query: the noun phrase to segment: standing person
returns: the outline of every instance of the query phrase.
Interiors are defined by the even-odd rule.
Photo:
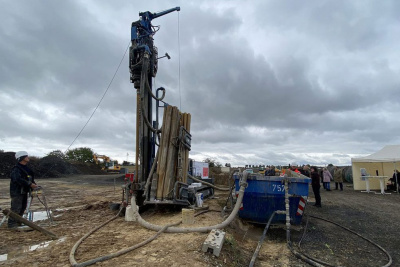
[[[302,170],[299,171],[304,175],[308,177],[310,177],[310,173],[309,169],[310,165],[306,164],[308,165],[304,165],[302,169]]]
[[[330,191],[331,191],[330,188],[330,183],[332,179],[333,181],[333,178],[331,174],[327,168],[325,167],[324,166],[322,175],[323,177],[323,182],[325,190]]]
[[[390,184],[387,184],[387,190],[392,190],[397,192],[398,188],[397,186],[398,182],[399,180],[400,182],[400,172],[398,170],[394,170],[394,174],[393,174],[392,178],[389,179]]]
[[[27,202],[28,194],[31,189],[38,188],[34,180],[34,172],[26,166],[29,161],[28,153],[25,151],[18,151],[15,155],[17,160],[17,164],[12,168],[10,176],[11,177],[10,184],[11,210],[22,217],[24,213],[27,206]],[[8,223],[8,228],[14,228],[20,225],[9,216]]]
[[[340,185],[340,190],[343,191],[343,185],[342,170],[337,166],[335,166],[334,171],[333,180],[334,178],[335,186],[335,190],[338,190],[338,185]]]
[[[314,206],[318,207],[322,207],[321,203],[320,188],[320,176],[318,173],[317,167],[313,167],[315,166],[311,167],[311,175],[312,183],[311,181],[313,191],[316,201],[315,205]]]
[[[271,165],[268,173],[268,176],[275,176],[276,175],[275,166],[273,165]]]

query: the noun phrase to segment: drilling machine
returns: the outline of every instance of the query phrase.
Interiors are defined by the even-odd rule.
[[[143,205],[143,201],[149,197],[144,193],[147,177],[149,176],[150,170],[155,160],[155,147],[157,140],[159,141],[161,131],[158,127],[158,109],[157,112],[157,120],[153,122],[153,97],[157,102],[157,110],[160,102],[167,104],[161,100],[165,97],[165,89],[161,87],[157,89],[157,97],[152,93],[152,78],[156,76],[158,68],[158,50],[154,43],[154,35],[159,28],[152,25],[152,20],[175,11],[180,11],[180,7],[176,7],[161,12],[153,13],[148,11],[139,13],[140,19],[132,23],[131,28],[131,45],[129,51],[129,58],[130,80],[137,92],[136,129],[136,149],[135,170],[134,174],[125,186],[123,200],[125,203],[129,203],[129,196],[135,194],[139,206]],[[162,92],[162,97],[158,97],[158,92]],[[169,60],[169,55],[166,54]]]
[[[188,153],[191,149],[190,120],[190,114],[181,112],[175,107],[169,105],[163,101],[165,94],[165,89],[161,87],[156,90],[156,94],[153,93],[152,84],[152,78],[156,76],[158,68],[158,59],[166,57],[170,59],[169,54],[158,58],[158,50],[154,43],[154,35],[160,28],[151,24],[151,20],[175,11],[180,11],[180,6],[152,14],[148,11],[139,13],[140,19],[131,24],[131,45],[129,51],[129,58],[130,80],[137,92],[136,129],[136,149],[135,170],[134,174],[127,174],[123,191],[122,201],[126,206],[133,194],[139,207],[148,204],[169,204],[185,206],[194,204],[197,192],[213,192],[212,188],[207,186],[195,187],[188,184],[188,172],[189,164]],[[156,145],[158,146],[157,153],[164,148],[166,143],[173,146],[174,153],[170,153],[166,156],[156,155]],[[159,108],[164,108],[164,116],[162,128],[159,128],[158,115]],[[167,111],[176,112],[176,120],[167,120]],[[156,103],[156,120],[153,121],[153,98]],[[167,159],[168,163],[165,178],[163,174],[163,164]],[[170,134],[166,130],[170,124]],[[176,131],[172,131],[174,124]],[[168,147],[168,153],[172,149]]]

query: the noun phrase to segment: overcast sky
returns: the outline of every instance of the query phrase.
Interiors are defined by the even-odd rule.
[[[139,19],[139,12],[146,11],[156,12],[179,6],[181,10],[153,20],[153,24],[162,26],[154,37],[160,55],[168,53],[172,59],[161,58],[154,88],[166,87],[165,101],[192,115],[192,149],[189,156],[198,161],[211,158],[223,164],[230,163],[235,166],[249,164],[318,164],[351,165],[351,158],[371,154],[389,144],[400,144],[400,53],[400,2],[396,0],[378,1],[359,0],[345,1],[265,1],[142,1],[102,0],[82,1],[20,0],[16,1],[2,1],[0,12],[0,149],[7,151],[25,150],[33,155],[42,157],[54,150],[65,151],[71,144],[93,112],[107,88],[130,42],[131,23]],[[134,161],[135,146],[136,92],[129,78],[128,60],[126,56],[99,108],[71,148],[89,147],[99,154],[105,154],[114,159]]]

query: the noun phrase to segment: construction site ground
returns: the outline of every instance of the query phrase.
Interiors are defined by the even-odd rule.
[[[398,230],[400,215],[400,198],[399,194],[384,195],[354,191],[351,184],[345,184],[344,191],[334,190],[327,192],[321,188],[322,208],[312,207],[313,195],[311,191],[302,226],[294,230],[291,237],[295,249],[299,250],[298,242],[301,240],[300,250],[310,256],[335,266],[384,266],[388,261],[387,256],[375,246],[356,235],[347,231],[338,225],[346,227],[378,244],[388,252],[394,260],[392,266],[400,266],[400,236]],[[36,179],[43,188],[54,218],[54,224],[49,227],[45,220],[37,223],[58,236],[58,240],[51,241],[47,236],[37,231],[20,232],[8,229],[4,223],[0,229],[0,266],[70,266],[69,257],[72,246],[86,233],[116,215],[109,207],[111,203],[121,202],[121,185],[124,179],[119,175],[77,175],[64,178],[46,179]],[[163,233],[150,243],[124,255],[96,264],[100,266],[248,266],[264,229],[264,225],[254,225],[237,218],[225,229],[226,239],[218,258],[209,252],[204,253],[201,249],[208,233],[187,233],[183,234]],[[134,245],[151,237],[157,233],[144,228],[135,222],[125,222],[124,217],[120,217],[99,230],[82,243],[75,256],[78,263],[109,254]],[[295,257],[286,246],[286,231],[279,227],[272,227],[268,232],[254,266],[312,266]],[[204,203],[211,211],[196,217],[194,226],[206,226],[218,224],[224,219],[220,211],[225,204],[228,192],[216,191],[215,198],[206,199]],[[140,213],[144,219],[154,224],[163,225],[179,221],[182,217],[179,210],[154,208],[151,207]],[[9,187],[9,179],[0,179],[0,208],[10,208]],[[43,211],[43,205],[34,198],[32,209],[36,211]],[[339,224],[333,224],[307,215],[317,216]],[[306,226],[306,235],[302,235]]]

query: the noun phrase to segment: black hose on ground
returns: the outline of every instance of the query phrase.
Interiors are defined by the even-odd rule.
[[[310,217],[322,220],[336,225],[337,226],[350,232],[365,240],[378,248],[386,255],[388,259],[388,263],[382,266],[383,267],[390,267],[393,261],[391,256],[383,247],[369,239],[350,229],[346,227],[332,221],[319,217],[313,215],[309,215]]]
[[[271,223],[276,213],[276,211],[274,211],[270,217],[266,226],[264,229],[263,233],[258,243],[258,245],[256,249],[250,262],[249,267],[253,267],[253,266],[261,248],[261,246],[264,240]]]
[[[114,253],[109,254],[104,256],[93,259],[77,264],[73,264],[72,266],[77,267],[82,267],[87,266],[113,258],[120,256],[134,250],[143,246],[149,243],[154,240],[169,227],[174,226],[175,226],[181,223],[182,222],[179,222],[175,223],[166,225],[161,229],[154,235],[146,240],[139,243],[135,245],[119,251]]]
[[[304,230],[303,234],[298,244],[299,248],[300,249],[301,249],[300,245],[305,235],[306,229],[307,231],[308,221],[308,217],[312,217],[313,218],[322,220],[333,224],[354,234],[358,236],[377,247],[383,252],[385,253],[388,258],[388,263],[382,266],[383,267],[387,267],[391,266],[392,262],[392,258],[390,254],[382,247],[380,245],[365,237],[352,230],[337,223],[323,218],[312,215],[308,215],[307,217],[306,226]],[[336,265],[322,261],[318,259],[316,259],[302,252],[298,252],[294,250],[294,248],[290,245],[288,245],[293,254],[297,257],[305,261],[313,266],[321,266],[336,267]]]
[[[71,251],[69,259],[70,259],[71,266],[76,267],[82,267],[92,265],[98,262],[101,262],[113,258],[117,257],[132,251],[145,245],[149,243],[154,240],[169,227],[178,225],[183,221],[181,221],[163,226],[156,234],[146,240],[142,242],[114,253],[113,253],[93,259],[81,263],[77,263],[75,259],[75,253],[80,244],[88,237],[95,232],[104,226],[118,217],[122,209],[121,209],[117,215],[99,226],[94,229],[81,238],[74,246]],[[194,215],[196,217],[207,212],[213,211],[214,212],[222,212],[218,210],[211,210],[203,210],[199,212]]]

